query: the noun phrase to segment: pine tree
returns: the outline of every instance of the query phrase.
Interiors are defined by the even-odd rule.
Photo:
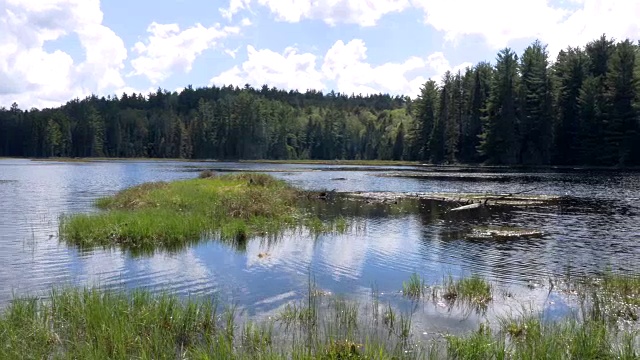
[[[579,48],[569,48],[565,51],[561,51],[554,67],[554,76],[557,86],[557,92],[555,98],[555,117],[554,155],[555,163],[567,165],[580,163],[584,130],[586,125],[580,115],[580,92],[589,67],[588,58],[583,50]]]
[[[411,158],[423,160],[429,160],[430,156],[429,143],[434,125],[435,121],[438,98],[438,87],[435,81],[429,80],[421,87],[421,93],[414,103],[416,114],[415,119],[415,124],[412,150],[415,155]]]
[[[491,83],[491,92],[488,100],[483,132],[481,137],[480,152],[487,158],[487,162],[493,164],[505,164],[509,165],[517,163],[517,148],[516,129],[518,125],[517,108],[518,57],[511,49],[507,48],[499,52],[497,59],[494,76]]]
[[[520,101],[521,105],[520,140],[520,150],[521,164],[548,164],[550,159],[552,136],[551,91],[550,79],[548,75],[548,57],[546,49],[539,41],[536,41],[526,49],[521,59]]]
[[[608,92],[606,96],[607,101],[611,106],[611,110],[605,130],[606,149],[611,158],[611,164],[624,165],[629,165],[632,160],[631,156],[638,129],[638,111],[634,104],[637,98],[639,80],[635,72],[636,49],[629,39],[618,44],[609,64],[609,69],[607,75],[607,86]]]
[[[459,73],[454,76],[449,72],[446,72],[443,81],[443,89],[448,88],[449,100],[445,103],[448,109],[446,109],[447,117],[444,126],[444,159],[448,163],[455,163],[457,159],[461,122],[462,124],[462,114],[464,109],[462,97],[463,96],[461,75]]]
[[[404,130],[404,124],[401,122],[398,128],[396,135],[395,141],[393,147],[393,160],[403,160],[404,146],[405,131]]]

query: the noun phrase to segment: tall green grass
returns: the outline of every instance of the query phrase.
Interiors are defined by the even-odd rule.
[[[424,280],[416,273],[413,273],[408,281],[403,282],[403,287],[402,292],[404,296],[415,298],[420,298],[424,294],[426,287]]]
[[[95,290],[66,289],[61,291],[53,291],[47,299],[15,299],[0,317],[0,359],[9,359],[231,359],[387,359],[400,358],[406,348],[406,338],[400,339],[381,331],[359,313],[360,303],[340,298],[328,298],[323,302],[319,293],[309,293],[309,300],[303,305],[293,305],[286,308],[280,317],[259,322],[239,322],[242,318],[233,306],[222,310],[215,301],[204,299],[182,299],[169,295],[153,295],[147,291],[137,290],[130,293]]]
[[[578,296],[589,300],[567,317],[551,321],[532,311],[517,316],[509,315],[499,318],[498,324],[484,323],[477,330],[467,334],[445,336],[443,340],[421,340],[413,337],[424,330],[413,326],[412,315],[399,312],[390,305],[381,304],[375,290],[370,303],[324,294],[310,279],[307,298],[285,305],[277,316],[256,322],[243,320],[242,314],[235,306],[221,307],[216,301],[206,298],[181,299],[167,294],[154,295],[144,289],[130,292],[72,289],[53,291],[44,299],[27,298],[15,299],[0,315],[0,359],[297,359],[638,359],[640,355],[640,325],[619,317],[614,308],[602,306],[610,285],[602,285],[611,280],[594,281],[592,287],[583,286]],[[613,274],[617,290],[635,288],[635,277]]]
[[[469,277],[465,277],[455,280],[451,276],[444,278],[442,289],[442,297],[446,300],[452,303],[459,302],[463,302],[478,308],[483,309],[493,300],[492,293],[493,287],[488,281],[476,274],[474,274]]]
[[[313,201],[306,193],[268,175],[246,173],[237,175],[211,176],[183,181],[148,183],[123,190],[113,196],[98,199],[95,204],[104,211],[98,213],[64,216],[60,222],[60,235],[63,240],[80,247],[109,246],[121,246],[136,251],[149,251],[159,247],[173,249],[198,240],[203,236],[219,237],[224,240],[242,243],[252,236],[274,237],[284,230],[303,226],[315,233],[331,231],[344,231],[347,226],[342,217],[330,222],[321,221],[305,211],[302,202]]]

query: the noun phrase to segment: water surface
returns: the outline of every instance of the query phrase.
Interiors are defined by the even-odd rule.
[[[477,169],[438,169],[414,167],[391,167],[155,161],[52,162],[23,160],[0,160],[0,309],[15,295],[42,295],[53,287],[65,285],[97,285],[109,288],[143,287],[182,294],[214,294],[237,303],[251,314],[270,314],[287,302],[305,297],[310,272],[320,287],[330,292],[366,297],[374,284],[388,301],[403,302],[398,295],[402,283],[415,271],[431,283],[441,280],[443,276],[479,273],[505,289],[520,289],[521,298],[544,302],[543,293],[527,292],[528,284],[545,285],[550,275],[566,272],[597,273],[609,266],[629,271],[638,270],[640,254],[640,183],[638,173],[616,172],[556,171],[532,172]],[[315,238],[293,234],[274,241],[255,239],[242,248],[231,247],[210,239],[172,253],[160,251],[150,256],[134,256],[116,249],[80,251],[58,240],[58,219],[61,214],[96,211],[91,205],[94,199],[142,182],[193,178],[204,168],[222,172],[245,171],[266,171],[304,189],[350,191],[513,193],[529,189],[530,193],[560,195],[565,199],[554,206],[487,211],[453,216],[445,211],[454,205],[422,200],[406,213],[393,215],[386,207],[362,206],[341,202],[327,205],[327,213],[342,213],[353,218],[354,230],[342,235],[326,235]],[[476,226],[508,226],[543,230],[544,238],[507,241],[469,241],[464,235]],[[438,311],[431,307],[426,313]]]

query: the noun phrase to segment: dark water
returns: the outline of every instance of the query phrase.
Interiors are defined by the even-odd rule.
[[[428,168],[216,163],[146,161],[119,161],[79,163],[46,162],[23,160],[0,160],[0,309],[15,295],[42,295],[56,285],[97,285],[109,288],[144,287],[183,294],[214,294],[234,301],[254,314],[270,314],[289,301],[302,298],[306,294],[309,273],[314,275],[318,286],[330,292],[366,297],[374,284],[383,295],[395,300],[403,282],[415,271],[432,284],[447,275],[478,273],[507,289],[527,289],[528,283],[545,284],[548,276],[565,272],[598,273],[610,265],[623,270],[640,270],[640,176],[636,173],[568,171],[540,173],[491,170],[455,169],[436,171]],[[398,214],[386,208],[341,202],[331,205],[328,213],[342,212],[354,217],[355,230],[343,235],[328,235],[315,238],[292,235],[275,242],[258,239],[249,242],[245,249],[232,248],[215,241],[206,241],[173,253],[160,252],[152,256],[134,256],[117,250],[81,252],[58,241],[58,216],[64,213],[95,211],[91,204],[94,199],[142,182],[191,178],[204,168],[214,168],[220,171],[268,171],[302,188],[347,191],[440,192],[475,192],[510,193],[531,189],[530,193],[562,195],[565,200],[550,207],[498,210],[455,216],[444,212],[450,205],[427,201],[412,205],[413,210]],[[464,238],[471,227],[497,225],[542,230],[547,235],[542,238],[507,241],[471,241]],[[545,302],[544,293],[521,291],[523,299]],[[413,177],[386,177],[378,175],[391,173]],[[269,257],[260,258],[258,254],[267,252]]]

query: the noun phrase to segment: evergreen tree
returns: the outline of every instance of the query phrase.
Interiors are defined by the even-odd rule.
[[[550,160],[552,138],[551,85],[548,75],[548,58],[546,48],[537,40],[525,50],[521,60],[521,79],[520,84],[521,88],[520,95],[521,106],[520,139],[520,162],[524,164],[548,164]]]
[[[557,92],[555,98],[555,108],[556,118],[555,122],[554,153],[555,163],[567,165],[580,162],[584,138],[585,132],[588,128],[586,122],[580,117],[580,93],[589,68],[588,57],[581,48],[569,48],[565,51],[561,51],[554,67],[554,75],[557,86]]]
[[[404,124],[401,122],[398,128],[396,135],[395,141],[393,147],[393,160],[403,160],[404,146],[405,131],[404,130]]]
[[[633,142],[636,138],[638,129],[638,111],[634,103],[637,99],[638,89],[638,78],[635,72],[636,58],[636,49],[629,39],[616,45],[616,49],[610,61],[607,76],[607,90],[606,99],[611,108],[605,130],[606,151],[608,155],[607,164],[628,165],[632,163],[631,155],[634,148]]]
[[[412,139],[412,151],[415,155],[415,159],[426,160],[430,160],[429,142],[431,138],[431,133],[433,129],[435,121],[439,90],[435,81],[429,80],[421,87],[421,93],[415,102],[416,119],[414,126],[414,135]]]
[[[487,103],[486,117],[484,117],[484,127],[481,139],[480,150],[483,156],[486,156],[488,162],[492,164],[516,164],[518,147],[516,129],[518,125],[517,103],[518,57],[511,49],[507,48],[499,52],[497,59],[494,76],[491,83],[491,93]]]

